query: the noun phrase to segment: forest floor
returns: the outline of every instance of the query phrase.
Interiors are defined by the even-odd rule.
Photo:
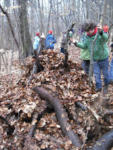
[[[11,74],[5,74],[0,75],[0,138],[0,150],[59,150],[85,150],[90,146],[94,145],[95,141],[105,133],[111,130],[113,126],[113,115],[105,115],[111,111],[112,113],[113,105],[113,87],[111,84],[109,87],[109,91],[107,95],[103,95],[103,92],[99,93],[95,93],[94,86],[92,89],[89,85],[89,80],[82,69],[80,64],[81,62],[79,58],[80,54],[79,50],[76,50],[72,47],[69,51],[70,54],[68,63],[69,65],[69,69],[70,70],[66,71],[63,66],[63,55],[58,52],[58,50],[54,51],[44,51],[43,56],[40,56],[41,63],[44,67],[44,70],[38,73],[33,75],[31,82],[29,84],[29,69],[31,70],[33,63],[32,57],[26,58],[24,65],[20,64],[18,60],[13,61],[12,65],[14,70]],[[68,121],[71,126],[72,130],[76,133],[82,142],[82,148],[76,148],[72,143],[69,138],[64,135],[62,131],[61,127],[56,117],[55,111],[51,110],[43,111],[47,108],[47,103],[37,94],[31,89],[36,86],[40,86],[46,89],[50,93],[56,96],[65,109],[69,119]],[[30,138],[29,134],[33,126],[37,121],[36,130],[34,136]],[[79,102],[86,108],[85,110],[76,103]],[[33,119],[35,113],[38,113],[38,118],[34,120]],[[23,70],[21,76],[20,73],[21,69]]]

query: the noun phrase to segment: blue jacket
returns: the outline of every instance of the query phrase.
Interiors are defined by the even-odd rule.
[[[54,49],[54,45],[56,42],[56,40],[52,34],[48,34],[46,37],[45,43],[46,49]]]

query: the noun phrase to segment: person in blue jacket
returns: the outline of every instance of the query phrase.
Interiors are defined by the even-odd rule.
[[[53,50],[54,49],[54,45],[56,42],[56,40],[54,36],[53,37],[53,33],[51,29],[50,31],[49,29],[48,34],[46,37],[45,43],[46,49],[52,49]]]

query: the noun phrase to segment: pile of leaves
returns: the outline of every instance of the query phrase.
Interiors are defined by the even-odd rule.
[[[47,107],[48,103],[40,98],[35,92],[31,89],[36,86],[40,86],[46,89],[50,93],[57,97],[60,101],[67,113],[69,118],[69,122],[73,130],[80,138],[83,143],[83,147],[85,148],[91,145],[101,136],[107,131],[109,131],[113,123],[111,118],[106,122],[102,116],[105,109],[99,104],[101,95],[95,93],[93,88],[90,88],[88,78],[78,63],[74,63],[71,61],[68,62],[68,70],[64,68],[63,63],[64,57],[62,54],[52,51],[43,51],[42,55],[40,55],[40,61],[44,68],[44,70],[36,74],[33,74],[32,80],[29,82],[33,66],[33,61],[32,57],[26,58],[24,66],[17,64],[15,64],[24,69],[24,73],[20,79],[14,74],[11,76],[0,76],[0,90],[1,88],[0,103],[1,107],[0,112],[0,149],[6,149],[19,150],[23,149],[32,150],[40,150],[49,149],[53,150],[58,149],[73,150],[78,149],[73,146],[71,141],[66,137],[63,134],[55,113],[51,108]],[[37,127],[33,138],[29,138],[29,134],[30,130],[35,123],[33,120],[33,116],[36,112],[38,115],[38,120]],[[112,101],[110,104],[112,105]],[[12,80],[9,79],[12,78]]]

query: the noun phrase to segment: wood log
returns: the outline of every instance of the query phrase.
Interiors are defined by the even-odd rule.
[[[59,99],[53,96],[51,95],[53,94],[49,94],[48,91],[43,88],[39,87],[34,87],[33,90],[43,99],[49,102],[53,107],[56,113],[56,115],[62,130],[64,134],[64,135],[68,136],[70,140],[71,140],[73,145],[77,147],[81,147],[81,145],[82,145],[80,140],[78,136],[78,135],[73,132],[69,123],[68,122],[68,118],[66,112],[63,107],[62,104],[61,104]]]
[[[113,129],[102,136],[99,140],[97,140],[96,144],[90,150],[110,150],[113,147]],[[89,149],[88,150],[89,150]]]

